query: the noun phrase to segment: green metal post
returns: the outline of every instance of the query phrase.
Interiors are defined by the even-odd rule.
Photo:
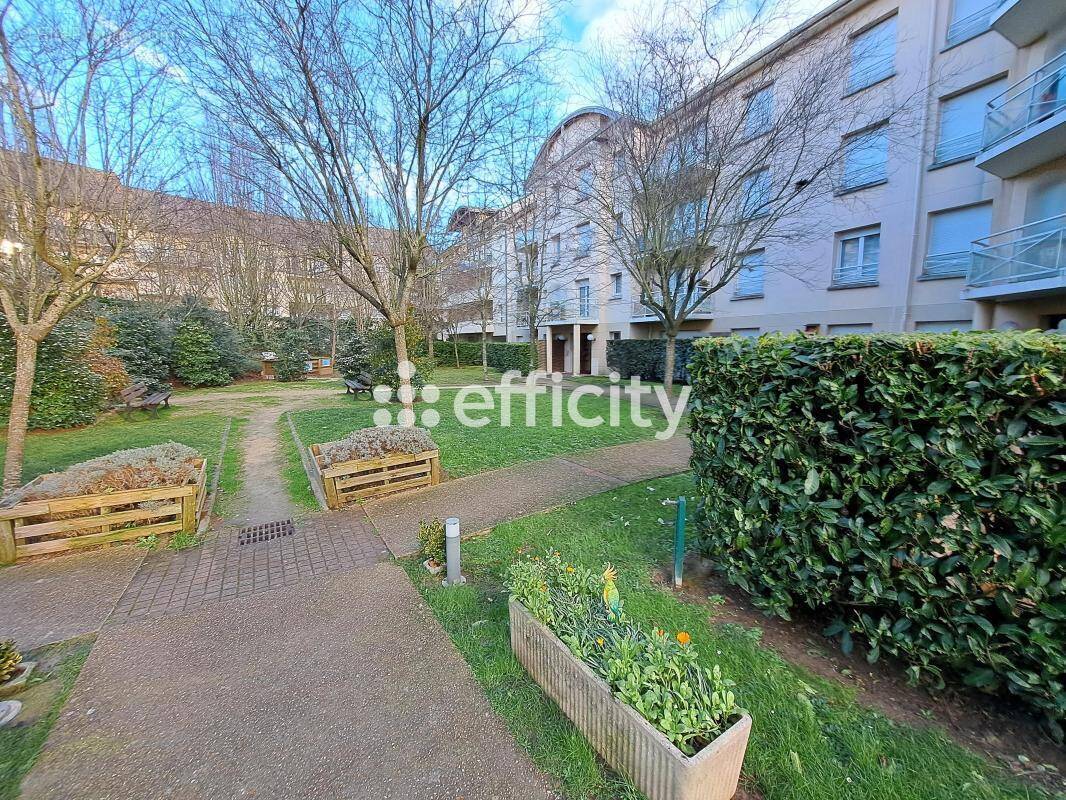
[[[679,589],[682,585],[682,574],[685,549],[686,497],[678,496],[675,528],[674,577],[674,586]]]

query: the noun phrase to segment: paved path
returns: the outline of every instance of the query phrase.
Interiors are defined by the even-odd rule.
[[[418,521],[459,516],[464,534],[474,533],[504,521],[543,511],[599,493],[621,485],[684,471],[688,468],[691,451],[688,437],[679,433],[667,441],[647,440],[520,464],[503,469],[448,481],[430,489],[373,500],[363,507],[394,556],[410,555],[418,550]]]
[[[33,771],[23,783],[23,800],[93,800],[279,798],[294,800],[329,798],[449,798],[530,800],[551,797],[550,788],[492,710],[465,663],[399,566],[383,564],[203,607],[192,613],[104,628]]]

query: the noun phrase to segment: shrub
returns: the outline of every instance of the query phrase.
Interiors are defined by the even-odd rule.
[[[666,339],[629,339],[625,340],[612,340],[607,342],[607,361],[609,368],[618,372],[624,380],[637,375],[643,380],[660,381],[664,380],[664,371],[666,348]],[[693,355],[695,339],[677,339],[675,346],[675,361],[674,380],[683,383],[690,383],[688,365]]]
[[[362,429],[355,431],[343,439],[319,445],[319,451],[326,465],[352,460],[375,458],[391,454],[417,454],[438,448],[426,430],[418,427],[383,426]]]
[[[933,335],[846,336],[833,339],[775,335],[758,339],[704,339],[695,346],[692,416],[693,463],[702,504],[697,523],[702,546],[732,582],[753,595],[760,606],[785,618],[796,605],[834,616],[827,633],[839,635],[846,651],[858,636],[868,647],[871,662],[884,652],[908,662],[910,678],[939,685],[950,677],[987,692],[1010,692],[1041,711],[1059,734],[1066,709],[1066,504],[1063,500],[1066,338],[1034,333],[970,333]]]
[[[390,386],[396,392],[400,384],[393,329],[388,323],[381,323],[373,328],[368,334],[370,349],[371,376],[375,385]],[[416,391],[422,388],[430,380],[435,362],[425,356],[425,337],[423,331],[413,319],[409,319],[404,328],[409,360],[414,364],[416,371],[411,378],[411,385]]]
[[[177,378],[190,387],[211,386],[221,386],[231,382],[232,377],[222,364],[222,359],[214,340],[202,323],[190,319],[180,324],[173,341],[173,355],[174,373]]]
[[[729,687],[734,684],[724,679],[717,664],[713,669],[702,668],[688,633],[681,631],[672,636],[658,629],[650,635],[626,617],[614,586],[614,572],[608,564],[602,575],[563,562],[559,553],[549,551],[544,558],[518,560],[510,567],[508,581],[511,598],[521,603],[541,622],[553,631],[572,653],[608,683],[616,697],[639,712],[685,754],[692,755],[726,730],[742,714]]]
[[[123,361],[116,356],[109,354],[115,345],[115,328],[105,317],[97,317],[93,323],[93,329],[86,354],[86,361],[90,369],[103,379],[106,399],[116,399],[122,390],[132,383]]]
[[[132,382],[143,382],[152,391],[168,388],[171,371],[171,353],[172,333],[169,325],[165,323],[161,316],[145,304],[127,304],[108,308],[105,313],[114,328],[116,345],[109,353],[122,359]]]
[[[499,342],[487,342],[486,354],[489,367],[503,372],[515,369],[525,375],[530,371],[531,347],[528,343]],[[438,363],[455,364],[457,354],[459,365],[480,366],[482,362],[480,341],[450,341],[441,343],[438,347]]]
[[[92,424],[103,407],[106,391],[104,379],[93,371],[87,356],[90,348],[90,331],[84,323],[72,320],[64,320],[39,344],[28,427],[38,429],[53,429]],[[0,413],[8,415],[14,388],[15,356],[14,338],[5,322],[0,330]]]
[[[217,355],[219,368],[231,379],[259,371],[261,362],[246,355],[243,340],[231,325],[225,314],[209,308],[196,298],[185,298],[180,304],[167,312],[178,333],[186,323],[198,323],[210,338],[214,351]],[[174,354],[174,370],[177,375],[176,353]],[[202,385],[220,385],[218,384],[198,384]]]
[[[371,344],[363,333],[356,331],[345,340],[336,357],[334,363],[336,369],[344,378],[354,380],[360,376],[371,372]]]
[[[61,472],[46,474],[38,482],[27,485],[9,495],[5,502],[12,505],[20,502],[168,486],[185,485],[198,478],[198,463],[203,458],[197,451],[183,444],[170,442],[154,446],[118,451],[73,466]]]
[[[9,639],[4,641],[0,641],[0,685],[13,677],[18,668],[18,666],[22,661],[22,655],[18,650],[13,639]]]
[[[434,561],[438,564],[444,564],[446,557],[445,543],[446,539],[444,523],[437,519],[428,521],[424,520],[420,521],[418,537],[423,557]]]
[[[301,330],[293,328],[285,332],[280,339],[277,352],[277,358],[274,364],[275,377],[279,381],[285,382],[302,380],[306,377],[305,366],[310,357],[307,338]]]

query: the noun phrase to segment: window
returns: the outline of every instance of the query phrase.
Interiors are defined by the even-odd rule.
[[[832,276],[832,286],[843,287],[857,285],[868,285],[878,281],[880,226],[844,235],[838,239],[838,260]]]
[[[578,249],[577,254],[579,257],[589,255],[593,242],[593,231],[590,223],[584,223],[577,226],[578,240]]]
[[[621,339],[621,331],[617,330],[609,331],[609,336],[611,340],[617,341]]]
[[[561,256],[561,237],[558,235],[554,235],[550,241],[550,256],[553,263],[559,263]]]
[[[844,161],[839,190],[845,192],[882,183],[887,180],[888,136],[886,124],[877,128],[848,136],[844,144]]]
[[[762,88],[749,96],[745,117],[745,134],[749,137],[754,137],[766,132],[769,128],[772,121],[774,102],[773,85]]]
[[[1005,81],[996,81],[941,101],[940,106],[938,139],[934,156],[934,164],[940,164],[975,156],[981,148],[987,103],[1002,92]]]
[[[827,331],[829,336],[835,336],[853,334],[865,334],[872,333],[873,329],[872,323],[852,323],[848,324],[830,324]]]
[[[743,189],[743,202],[742,211],[745,218],[753,218],[764,216],[768,213],[767,207],[770,200],[770,174],[769,169],[762,169],[748,175],[744,180]]]
[[[759,336],[760,329],[756,327],[752,328],[731,328],[731,334],[734,335],[749,338],[755,338]]]
[[[622,293],[622,272],[611,273],[611,297],[621,297]]]
[[[734,296],[738,299],[763,296],[764,284],[765,251],[759,250],[744,255],[741,259],[741,266],[738,272]]]
[[[951,20],[947,31],[946,46],[952,47],[989,30],[991,18],[999,3],[998,0],[954,0]]]
[[[578,295],[579,315],[582,318],[591,316],[591,292],[588,280],[581,280],[577,282]]]
[[[978,205],[942,211],[930,215],[927,253],[923,273],[923,277],[949,277],[966,275],[971,262],[971,242],[989,236],[992,219],[992,203]]]
[[[972,320],[949,320],[947,321],[920,321],[915,323],[915,330],[923,332],[938,333],[961,331],[968,331],[972,329]]]
[[[625,153],[622,151],[618,151],[614,154],[613,161],[613,172],[616,179],[618,179],[624,176],[626,171],[626,162]]]
[[[615,227],[614,225],[614,233],[616,238],[620,239],[624,238],[625,231],[624,230],[624,219],[622,213],[617,213],[614,216]]]
[[[593,189],[593,172],[591,166],[585,166],[580,169],[578,173],[578,186],[579,192],[582,197],[586,197],[591,196]]]
[[[697,237],[701,230],[706,216],[707,202],[704,198],[699,200],[683,203],[675,208],[673,221],[670,232],[670,243],[679,244]]]
[[[852,39],[850,67],[846,91],[849,95],[894,75],[897,21],[894,16],[867,29]]]

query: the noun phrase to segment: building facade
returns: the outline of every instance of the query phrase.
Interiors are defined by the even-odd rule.
[[[745,76],[755,62],[789,58],[821,34],[831,32],[851,38],[852,61],[840,77],[841,102],[865,92],[912,93],[923,98],[904,136],[863,135],[850,185],[845,163],[843,189],[809,209],[811,235],[793,243],[777,241],[745,255],[744,269],[689,316],[681,336],[752,335],[774,331],[806,331],[827,334],[964,329],[1055,328],[1066,319],[1066,3],[1043,0],[840,0],[738,69],[730,91],[756,92]],[[530,261],[538,265],[536,328],[551,369],[580,373],[606,373],[606,342],[614,338],[659,338],[663,331],[604,238],[611,235],[609,220],[590,219],[579,203],[560,195],[611,175],[613,112],[588,107],[567,116],[546,140],[530,175],[528,196],[492,215],[491,253],[500,279],[494,293],[492,333],[497,340],[524,341],[530,336],[528,292]],[[760,113],[774,113],[773,85],[757,88]]]

